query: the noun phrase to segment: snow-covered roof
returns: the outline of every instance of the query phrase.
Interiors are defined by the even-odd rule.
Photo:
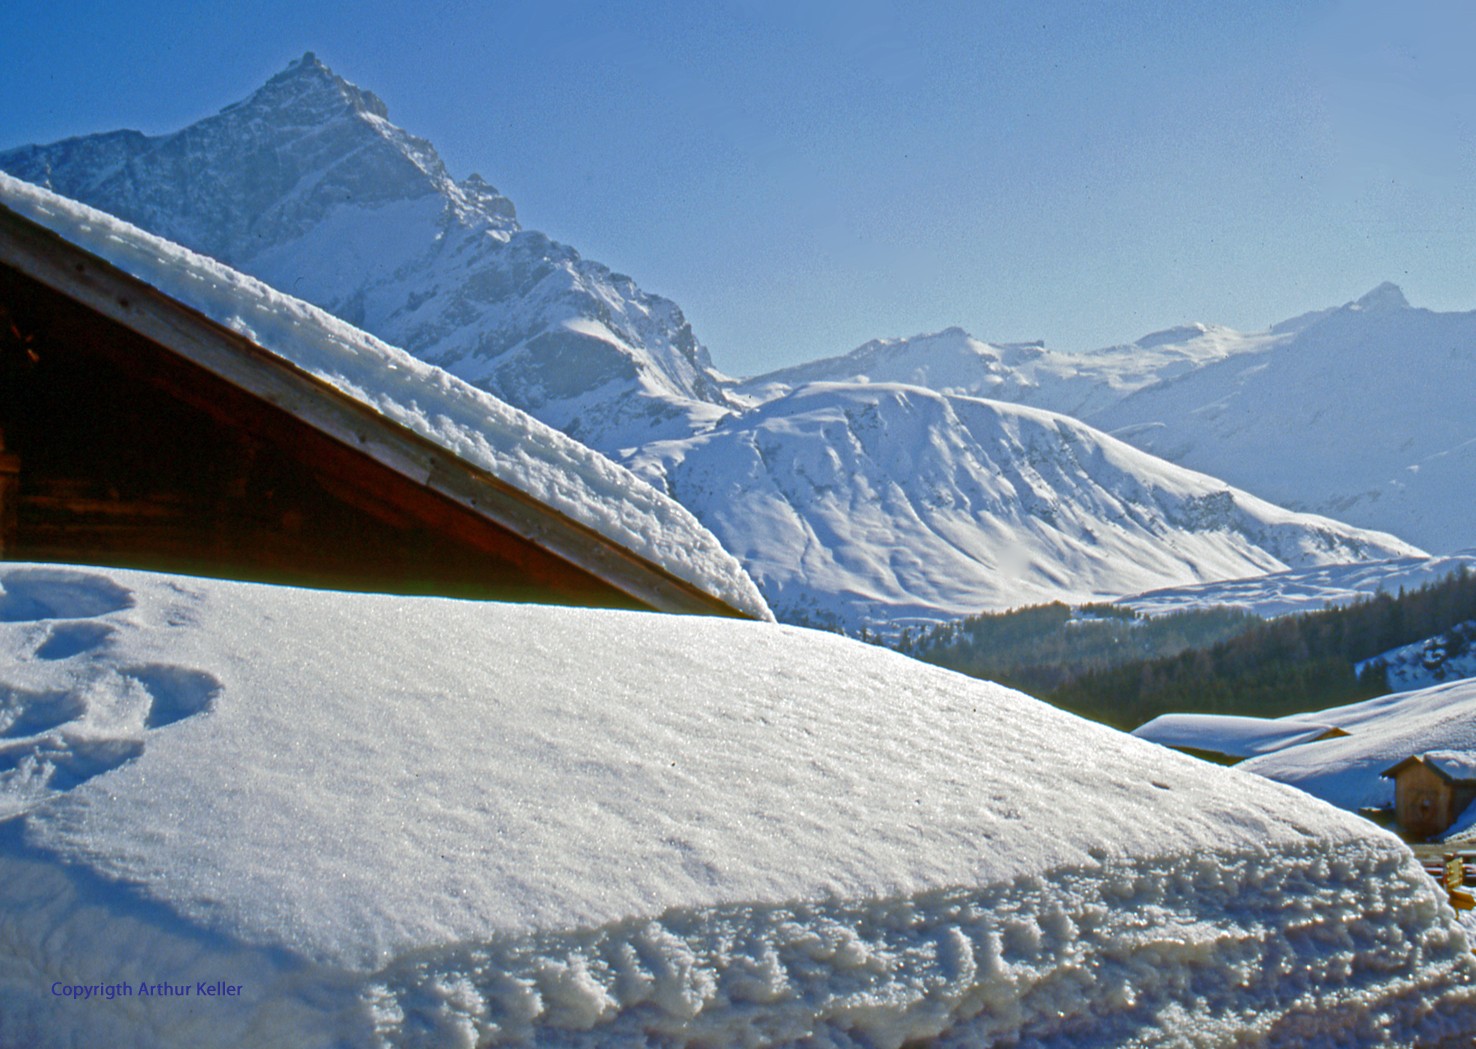
[[[1302,720],[1292,721],[1241,716],[1181,713],[1158,716],[1134,730],[1132,735],[1169,747],[1188,748],[1235,757],[1246,758],[1321,739],[1330,734],[1341,734],[1342,730],[1332,725]]]
[[[0,799],[9,815],[0,846],[0,1041],[37,1047],[83,1044],[366,1046],[530,1045],[902,1045],[1073,1044],[1084,1031],[1106,1045],[1166,1044],[1189,1030],[1212,1044],[1275,1044],[1288,1022],[1300,1041],[1367,1029],[1397,1044],[1476,1034],[1476,968],[1463,935],[1408,851],[1394,837],[1291,789],[1151,746],[1010,691],[830,634],[734,619],[314,591],[114,570],[0,564]],[[139,981],[241,988],[229,998],[143,1000]],[[70,1001],[53,988],[113,985],[134,985],[126,1000]],[[1073,790],[1039,777],[1042,766],[1067,770]]]
[[[1284,719],[1289,723],[1303,720],[1337,726],[1350,733],[1346,737],[1322,740],[1252,758],[1237,767],[1299,787],[1314,795],[1351,810],[1393,805],[1393,782],[1381,774],[1412,756],[1445,751],[1476,752],[1476,680],[1464,680],[1413,692],[1387,695],[1336,708],[1314,711]]]
[[[1385,777],[1394,777],[1403,769],[1414,763],[1423,764],[1451,783],[1456,784],[1476,783],[1476,751],[1436,750],[1417,755],[1413,755],[1385,770],[1381,775]]]
[[[0,173],[0,212],[8,216],[7,236],[0,237],[0,258],[107,315],[239,384],[250,382],[262,364],[232,354],[233,339],[210,344],[208,361],[195,348],[201,340],[178,337],[177,318],[160,320],[143,297],[101,293],[97,281],[136,279],[204,317],[197,323],[223,326],[306,379],[321,398],[346,398],[396,432],[407,432],[486,478],[496,490],[477,500],[449,490],[443,492],[508,527],[657,608],[692,612],[713,604],[753,617],[770,618],[767,606],[739,564],[689,512],[620,466],[496,398],[313,307],[215,261],[140,230],[116,218]],[[442,483],[435,465],[428,467],[415,453],[371,443],[361,450],[430,488]],[[119,269],[122,276],[100,271],[74,280],[72,265],[58,265],[60,251],[68,247]],[[62,239],[34,247],[21,236],[37,225]],[[531,519],[523,512],[530,504],[539,510]]]

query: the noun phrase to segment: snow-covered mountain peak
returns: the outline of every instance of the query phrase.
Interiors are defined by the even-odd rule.
[[[177,132],[159,137],[113,133],[0,152],[0,169],[101,209],[294,294],[465,379],[602,451],[614,452],[654,437],[676,437],[708,425],[732,408],[679,307],[539,232],[520,229],[512,203],[478,174],[454,182],[432,145],[391,123],[379,98],[339,77],[309,51],[244,100]]]
[[[1216,330],[1223,330],[1201,323],[1193,323],[1173,327],[1151,333],[1140,338],[1133,344],[1141,348],[1151,348],[1188,342],[1199,338]]]
[[[1346,308],[1352,311],[1369,312],[1382,312],[1411,308],[1401,288],[1394,283],[1386,281],[1350,304]]]
[[[771,372],[744,381],[737,390],[752,402],[764,402],[811,382],[863,382],[902,383],[955,394],[1012,398],[1021,392],[1015,388],[1029,381],[1022,369],[1047,353],[1042,342],[997,344],[982,341],[956,325],[931,334],[871,340],[848,353]]]
[[[270,79],[245,100],[230,105],[221,110],[221,115],[244,112],[259,115],[286,113],[305,124],[317,124],[341,115],[368,116],[383,120],[388,120],[388,111],[383,101],[371,92],[360,88],[338,76],[318,59],[313,52],[309,51]]]

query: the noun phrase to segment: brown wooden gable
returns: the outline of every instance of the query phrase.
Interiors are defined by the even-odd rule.
[[[737,615],[728,605],[366,407],[352,398],[23,217],[0,207],[0,554],[7,558],[139,567],[301,585]]]
[[[1395,817],[1398,825],[1410,838],[1425,839],[1439,834],[1450,828],[1476,798],[1476,780],[1454,780],[1441,769],[1425,760],[1423,755],[1408,757],[1380,774],[1395,780]]]

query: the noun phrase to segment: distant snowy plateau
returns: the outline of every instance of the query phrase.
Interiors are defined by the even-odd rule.
[[[1465,509],[1476,495],[1476,417],[1464,408],[1476,368],[1476,314],[1435,314],[1410,308],[1392,285],[1354,302],[1250,335],[1196,324],[1091,354],[1064,355],[1035,344],[988,345],[955,328],[931,336],[872,342],[849,354],[739,382],[717,372],[677,306],[517,222],[512,203],[477,176],[454,182],[429,144],[388,123],[384,104],[306,55],[245,101],[166,137],[120,131],[0,153],[0,167],[228,263],[446,369],[623,463],[681,501],[741,559],[780,618],[858,631],[1055,599],[1079,601],[1293,569],[1409,556],[1476,543]]]

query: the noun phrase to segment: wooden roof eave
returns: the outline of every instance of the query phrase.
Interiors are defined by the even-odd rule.
[[[322,433],[527,540],[658,611],[748,618],[752,617],[411,430],[387,418],[337,388],[30,219],[0,204],[0,261],[260,399],[294,415]]]

